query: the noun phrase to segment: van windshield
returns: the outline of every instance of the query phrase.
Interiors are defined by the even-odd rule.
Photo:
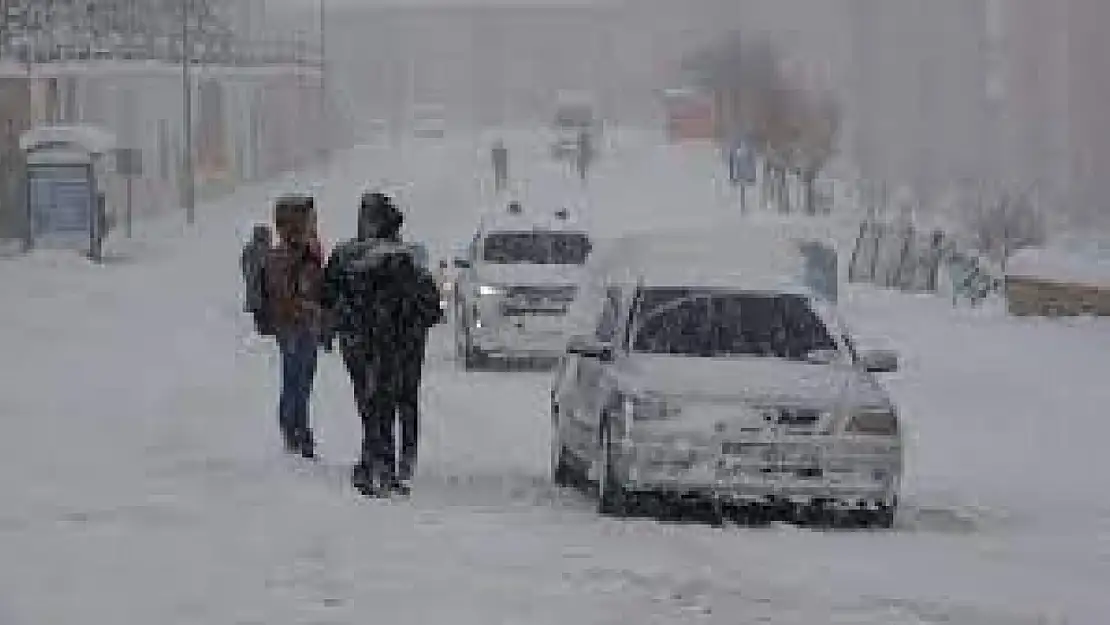
[[[727,291],[680,288],[648,288],[642,290],[637,309],[641,325],[633,343],[632,351],[656,354],[676,354],[707,357],[742,355],[771,357],[803,361],[813,352],[837,350],[837,345],[825,325],[802,296],[790,294]]]

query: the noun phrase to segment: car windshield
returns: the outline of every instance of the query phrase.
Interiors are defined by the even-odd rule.
[[[483,258],[485,262],[500,264],[549,264],[580,265],[584,263],[591,249],[591,244],[586,234],[578,232],[527,231],[529,232],[510,232],[492,233],[485,238]]]
[[[774,293],[698,290],[683,288],[652,288],[642,290],[638,310],[641,325],[633,345],[633,352],[689,355],[706,357],[725,356],[762,356],[804,361],[813,352],[837,350],[837,346],[824,324],[802,296]]]

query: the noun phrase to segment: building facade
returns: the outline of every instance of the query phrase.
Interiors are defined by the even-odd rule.
[[[1110,4],[1102,0],[1060,0],[1056,2],[1039,2],[1035,0],[1009,0],[1005,4],[1008,122],[1010,168],[1017,176],[1033,185],[1069,218],[1079,224],[1110,224],[1110,200],[1105,197],[1105,178],[1110,169],[1110,42],[1104,31],[1110,20]]]

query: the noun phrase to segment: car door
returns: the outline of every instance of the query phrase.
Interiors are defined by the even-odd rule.
[[[596,451],[600,433],[600,415],[608,399],[611,388],[607,381],[611,379],[614,362],[603,362],[596,358],[575,356],[572,370],[574,393],[573,423],[568,424],[574,448],[583,458],[592,458]],[[624,309],[621,290],[617,287],[606,288],[602,310],[593,329],[593,338],[600,343],[606,343],[614,346],[614,357],[619,358],[619,350],[615,344],[620,333]]]
[[[481,231],[479,231],[467,246],[465,257],[468,261],[468,266],[459,270],[456,279],[456,299],[461,309],[457,311],[460,319],[466,319],[466,314],[469,307],[474,290],[475,275],[480,254]]]

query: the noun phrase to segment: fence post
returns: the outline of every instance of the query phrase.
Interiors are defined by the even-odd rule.
[[[916,232],[912,223],[907,225],[903,233],[903,242],[898,263],[895,269],[892,286],[901,290],[910,290],[907,286],[905,276],[907,261],[916,238]]]
[[[848,280],[851,284],[857,281],[859,256],[867,231],[868,223],[866,219],[861,221],[859,232],[850,257],[848,271]]]
[[[874,283],[877,277],[878,265],[881,249],[881,245],[886,232],[886,225],[880,222],[876,222],[872,226],[871,236],[873,237],[874,241],[868,281]]]
[[[938,279],[941,259],[944,242],[944,232],[938,229],[932,234],[929,256],[926,275],[926,290],[934,294],[938,288]]]

